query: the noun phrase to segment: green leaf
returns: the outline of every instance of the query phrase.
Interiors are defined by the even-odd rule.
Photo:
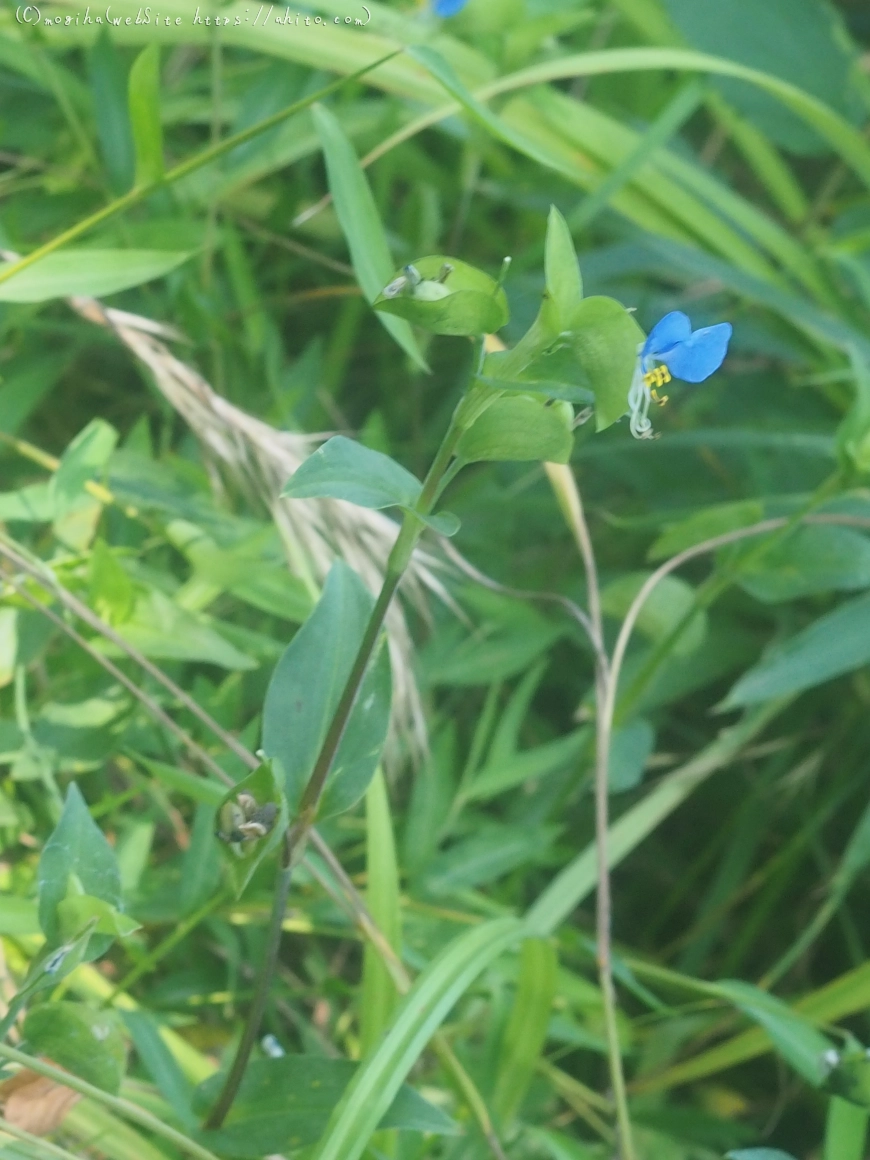
[[[652,751],[655,740],[655,732],[651,724],[645,719],[637,719],[615,730],[612,737],[609,757],[608,780],[610,793],[618,793],[633,789],[642,781],[646,763]]]
[[[75,939],[50,952],[45,949],[32,960],[24,981],[8,1004],[6,1015],[0,1022],[0,1037],[5,1037],[21,1011],[36,992],[55,987],[85,961],[96,920],[92,920]],[[3,908],[3,933],[15,935],[37,933],[36,908],[29,900],[5,898]],[[26,923],[20,909],[16,904],[20,901],[27,901],[32,910],[32,921]]]
[[[849,352],[855,392],[851,406],[839,425],[837,432],[837,445],[840,458],[848,465],[854,466],[859,473],[866,474],[870,469],[870,363],[855,346]]]
[[[219,793],[218,802],[198,802],[194,813],[189,846],[184,852],[181,867],[181,883],[177,896],[178,914],[183,915],[191,914],[214,896],[220,885],[224,861],[214,836],[217,826],[218,809],[228,795]]]
[[[548,405],[538,398],[524,395],[512,395],[496,399],[461,436],[457,449],[458,458],[468,463],[479,461],[528,461],[532,460],[568,463],[573,447],[573,409],[569,403],[559,402]]]
[[[561,329],[568,327],[583,298],[582,279],[571,233],[567,223],[555,206],[550,206],[545,247],[545,271],[547,292],[556,309]]]
[[[548,939],[528,938],[522,942],[517,988],[501,1047],[492,1103],[493,1112],[502,1126],[511,1124],[519,1112],[532,1081],[545,1043],[557,984],[558,959],[555,947]]]
[[[90,926],[96,934],[110,935],[114,938],[125,938],[141,928],[141,924],[121,912],[105,900],[73,890],[58,904],[57,913],[61,937],[66,940],[74,940],[82,930]]]
[[[327,1127],[309,1160],[358,1160],[413,1066],[454,1005],[483,970],[521,936],[524,928],[518,919],[504,918],[485,922],[456,938],[426,967],[402,1002],[389,1029],[374,1054],[362,1064],[332,1113]]]
[[[532,748],[516,752],[508,756],[490,757],[485,765],[475,776],[472,782],[462,794],[463,801],[488,800],[518,785],[538,780],[578,762],[581,756],[588,746],[590,732],[585,727],[554,740]]]
[[[425,872],[424,886],[427,891],[436,896],[451,895],[468,888],[487,884],[524,865],[539,864],[546,855],[559,827],[504,824],[479,826],[477,832],[455,843],[432,859]]]
[[[135,169],[135,147],[132,135],[127,104],[127,82],[122,59],[106,30],[104,28],[88,52],[88,75],[93,101],[95,121],[103,159],[111,186],[116,195],[124,194],[133,184]]]
[[[697,110],[707,87],[701,79],[693,78],[680,88],[675,95],[659,113],[646,131],[638,137],[636,144],[604,178],[571,214],[571,225],[576,232],[587,231],[592,222],[605,207],[612,202],[616,194],[636,178],[637,174]]]
[[[230,804],[236,802],[240,794],[250,795],[258,808],[273,806],[274,812],[270,819],[271,827],[264,836],[249,841],[233,842],[225,840],[220,843],[225,851],[229,875],[237,898],[240,897],[255,871],[280,845],[289,823],[289,813],[286,799],[273,772],[272,763],[267,761],[263,763],[235,786],[225,795],[218,810],[218,818],[223,832],[229,804],[229,814],[237,813]]]
[[[50,485],[56,514],[61,517],[80,499],[86,485],[101,475],[117,444],[118,431],[102,419],[94,419],[72,440],[65,450]]]
[[[508,322],[509,313],[506,295],[496,281],[482,271],[456,258],[443,255],[429,255],[415,260],[411,265],[421,280],[416,286],[403,271],[398,271],[391,285],[401,280],[406,283],[405,289],[395,294],[382,291],[373,304],[376,310],[396,315],[438,335],[474,336],[497,331]]]
[[[694,513],[685,519],[668,525],[649,550],[648,558],[653,561],[667,558],[714,537],[760,522],[764,517],[764,508],[760,501],[748,500],[713,506]]]
[[[833,1096],[829,1102],[826,1123],[824,1160],[864,1160],[866,1143],[869,1111],[866,1103],[861,1107],[848,1100]],[[864,1056],[863,1067],[866,1072],[868,1065],[865,1051],[861,1051]]]
[[[351,144],[336,117],[322,105],[317,104],[311,109],[325,157],[330,190],[333,196],[336,211],[348,244],[356,277],[368,302],[372,304],[390,279],[393,264],[384,229],[368,182]],[[429,369],[409,325],[403,320],[379,315],[384,326],[415,364],[422,369]]]
[[[769,0],[760,8],[751,0],[729,0],[728,11],[715,4],[700,4],[693,0],[665,0],[665,9],[691,46],[751,66],[793,83],[843,113],[851,113],[849,74],[854,52],[841,21],[830,7],[818,0]],[[748,116],[767,137],[795,152],[818,153],[823,142],[777,101],[754,88],[731,81],[721,81],[716,83],[731,104]]]
[[[367,508],[380,509],[392,506],[411,508],[416,504],[421,488],[420,482],[408,471],[389,457],[343,436],[333,436],[303,462],[285,486],[281,496],[289,498],[312,498],[325,497],[348,501]]]
[[[117,634],[149,658],[210,663],[231,671],[243,671],[257,668],[257,662],[234,646],[214,628],[208,619],[184,609],[161,591],[153,589],[138,598],[132,617],[116,627]],[[93,641],[93,647],[108,656],[124,655],[121,649],[103,638]]]
[[[322,1133],[332,1111],[362,1068],[350,1060],[324,1058],[319,1055],[287,1055],[279,1059],[255,1060],[248,1065],[237,1097],[221,1130],[197,1133],[196,1138],[223,1156],[245,1158],[293,1151],[316,1142]],[[373,1127],[452,1135],[458,1132],[457,1126],[445,1114],[400,1082],[380,1112]],[[222,1086],[223,1075],[217,1074],[208,1078],[195,1089],[193,1103],[195,1112],[204,1113],[212,1106]]]
[[[295,813],[349,675],[375,601],[355,572],[340,560],[330,570],[319,603],[288,646],[275,669],[264,702],[262,748],[275,763],[276,775],[284,778],[284,789],[291,815]],[[377,767],[387,730],[390,704],[390,667],[385,647],[381,649],[363,682],[330,774],[319,813],[321,817],[343,812],[362,797]]]
[[[69,784],[62,816],[41,853],[37,874],[39,895],[39,922],[50,946],[61,943],[59,906],[67,896],[70,876],[75,875],[86,893],[117,908],[121,905],[120,878],[114,852],[93,819],[76,783]],[[88,959],[99,958],[113,941],[113,935],[101,934],[93,937],[88,950]]]
[[[775,703],[754,711],[737,724],[726,730],[691,760],[660,780],[652,790],[611,825],[608,835],[608,862],[611,869],[616,866],[678,808],[712,772],[729,763],[747,742],[759,733],[783,703]],[[526,920],[530,930],[541,935],[551,935],[594,889],[597,879],[597,851],[593,841],[558,873],[527,912]]]
[[[367,508],[379,509],[395,506],[412,513],[444,535],[453,535],[459,529],[459,520],[449,512],[425,517],[415,510],[422,487],[421,483],[407,470],[386,455],[342,436],[334,436],[304,461],[285,486],[281,496],[288,498],[329,498],[347,501]]]
[[[870,663],[870,634],[866,631],[870,612],[870,595],[866,594],[847,602],[815,621],[800,633],[774,648],[736,683],[722,704],[722,708],[748,705],[805,690]]]
[[[445,625],[422,652],[423,671],[428,682],[434,685],[473,686],[507,678],[522,672],[563,635],[564,627],[544,616],[528,603],[476,590],[475,603],[483,610],[484,618],[471,635],[462,624]],[[465,595],[466,601],[472,596],[470,589]]]
[[[313,602],[306,584],[289,572],[286,566],[271,563],[263,558],[263,535],[258,533],[224,548],[199,525],[184,519],[173,519],[166,527],[167,537],[190,562],[193,572],[177,599],[189,609],[201,610],[213,602],[224,591],[260,610],[289,621],[301,623],[310,612]]]
[[[32,484],[12,492],[0,493],[0,521],[17,521],[32,523],[51,521],[55,513],[55,506],[50,484]]]
[[[831,1046],[830,1041],[810,1023],[780,1000],[752,985],[738,980],[716,982],[713,989],[763,1028],[779,1053],[806,1081],[816,1087],[820,1086],[828,1074],[824,1059]]]
[[[654,642],[664,641],[692,610],[695,602],[695,589],[678,577],[668,574],[655,586],[645,602],[637,620],[637,629]],[[624,617],[650,573],[626,573],[609,584],[601,592],[602,609],[607,615],[620,619]],[[702,645],[707,633],[707,616],[703,610],[698,610],[691,617],[673,645],[674,655],[688,656]]]
[[[763,1147],[759,1148],[740,1149],[729,1151],[726,1155],[726,1160],[795,1160],[794,1156],[779,1149],[775,1149]]]
[[[144,1010],[124,1010],[119,1013],[132,1039],[135,1049],[141,1063],[188,1132],[198,1125],[191,1109],[192,1084],[161,1036],[160,1026],[154,1016]]]
[[[600,431],[617,421],[627,410],[627,399],[638,355],[638,345],[643,341],[644,335],[637,323],[621,304],[612,298],[597,296],[584,299],[568,323],[571,334],[569,342],[570,351],[579,369],[582,384],[593,391],[596,401],[596,428]],[[552,376],[541,374],[532,376],[547,378]],[[531,377],[534,363],[529,372]]]
[[[135,182],[136,187],[149,185],[160,181],[164,172],[162,129],[160,106],[160,57],[159,46],[152,42],[138,55],[131,68],[128,85],[128,106],[136,157]]]
[[[786,539],[777,541],[761,556],[753,552],[751,566],[741,568],[738,554],[739,585],[757,599],[770,603],[781,602],[828,591],[870,588],[870,539],[849,528],[817,525],[796,528]]]
[[[89,565],[89,596],[91,605],[100,617],[112,625],[123,623],[133,612],[135,605],[135,588],[117,555],[100,537],[94,544]]]
[[[99,1088],[114,1094],[118,1093],[124,1073],[126,1050],[117,1015],[111,1010],[92,1011],[80,1003],[62,1001],[38,1005],[28,1013],[23,1031],[29,1050],[35,1054],[49,1057],[53,1062]]]
[[[531,1127],[525,1127],[524,1134],[538,1149],[541,1155],[553,1160],[602,1160],[602,1153],[597,1145],[583,1143],[573,1137],[553,1130]]]
[[[418,61],[434,76],[464,109],[474,121],[494,137],[536,161],[545,168],[554,168],[552,155],[548,151],[540,149],[533,138],[519,132],[502,118],[494,114],[471,93],[457,76],[450,64],[443,56],[428,46],[416,44],[405,49],[408,55]]]
[[[584,387],[564,382],[521,378],[515,379],[505,379],[484,375],[478,375],[475,380],[499,392],[515,393],[529,395],[537,395],[543,398],[583,405],[595,404],[595,397],[591,390]],[[490,359],[494,356],[489,356],[486,363],[491,366]]]
[[[198,776],[178,768],[137,753],[130,754],[139,765],[143,766],[152,776],[169,790],[176,792],[193,801],[207,804],[217,808],[226,796],[225,786],[206,776]]]
[[[129,250],[65,249],[46,256],[0,284],[0,301],[26,303],[32,303],[73,296],[104,297],[161,277],[188,259],[189,253],[152,250]],[[0,274],[7,267],[12,263],[0,263]]]
[[[389,800],[385,778],[379,768],[366,791],[366,901],[370,913],[389,944],[399,954],[401,947],[402,923],[399,875]],[[397,1001],[397,991],[391,976],[379,953],[370,941],[366,940],[363,955],[363,972],[360,999],[360,1037],[362,1058],[368,1055],[386,1028]]]

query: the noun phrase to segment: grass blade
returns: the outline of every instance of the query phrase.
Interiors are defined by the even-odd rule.
[[[379,214],[370,187],[351,144],[335,116],[321,105],[316,105],[312,111],[325,156],[330,187],[338,216],[347,240],[357,279],[368,301],[372,303],[394,274],[394,265]],[[409,324],[401,319],[378,312],[378,319],[421,370],[428,368]]]
[[[453,940],[419,977],[397,1011],[394,1021],[375,1052],[360,1068],[332,1115],[326,1131],[309,1160],[359,1160],[373,1132],[418,1058],[455,1003],[486,966],[523,935],[524,927],[519,919],[503,918],[482,924]]]
[[[382,770],[378,769],[366,793],[367,841],[367,902],[370,913],[391,946],[398,952],[401,944],[401,916],[399,894],[399,876],[387,788]],[[365,944],[361,998],[361,1055],[366,1058],[387,1026],[396,1003],[397,991],[381,956],[368,940]]]
[[[147,186],[160,181],[164,172],[162,128],[160,113],[160,63],[159,48],[157,44],[151,44],[139,54],[130,71],[128,100],[129,104],[129,113],[136,155],[135,174],[135,186]]]

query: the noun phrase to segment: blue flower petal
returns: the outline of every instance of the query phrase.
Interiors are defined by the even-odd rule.
[[[676,345],[690,338],[692,330],[690,320],[687,315],[679,311],[672,311],[663,317],[653,328],[646,340],[642,349],[642,359],[661,357],[664,352],[669,350]]]
[[[432,0],[432,9],[435,15],[442,17],[449,17],[458,13],[461,9],[465,7],[467,0]]]
[[[694,331],[684,340],[675,344],[671,350],[661,351],[658,355],[673,376],[686,382],[697,383],[706,379],[720,367],[725,357],[732,332],[732,326],[728,323],[721,323]]]

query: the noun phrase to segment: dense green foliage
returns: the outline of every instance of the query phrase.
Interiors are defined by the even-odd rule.
[[[246,4],[112,3],[111,22],[72,0],[0,11],[0,803],[1,1158],[305,1157],[314,1160],[862,1160],[868,1150],[870,1001],[868,742],[870,693],[870,19],[862,3],[819,0],[471,0],[447,21],[409,0],[363,5],[311,2],[296,25]],[[657,439],[632,439],[626,414],[645,334],[674,309],[699,326],[734,324],[727,362],[704,383],[660,382],[668,405],[650,409]],[[596,965],[596,770],[600,804],[609,800],[613,967]],[[247,1018],[255,1048],[229,1115],[210,1123]],[[267,995],[255,983],[270,946],[280,953]],[[632,1130],[618,1139],[623,1068]]]

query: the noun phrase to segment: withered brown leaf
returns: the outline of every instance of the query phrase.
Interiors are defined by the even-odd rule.
[[[38,1136],[44,1136],[54,1131],[59,1127],[68,1111],[82,1097],[79,1093],[27,1068],[23,1068],[9,1079],[0,1084],[0,1104],[3,1108],[5,1117],[10,1123]]]

